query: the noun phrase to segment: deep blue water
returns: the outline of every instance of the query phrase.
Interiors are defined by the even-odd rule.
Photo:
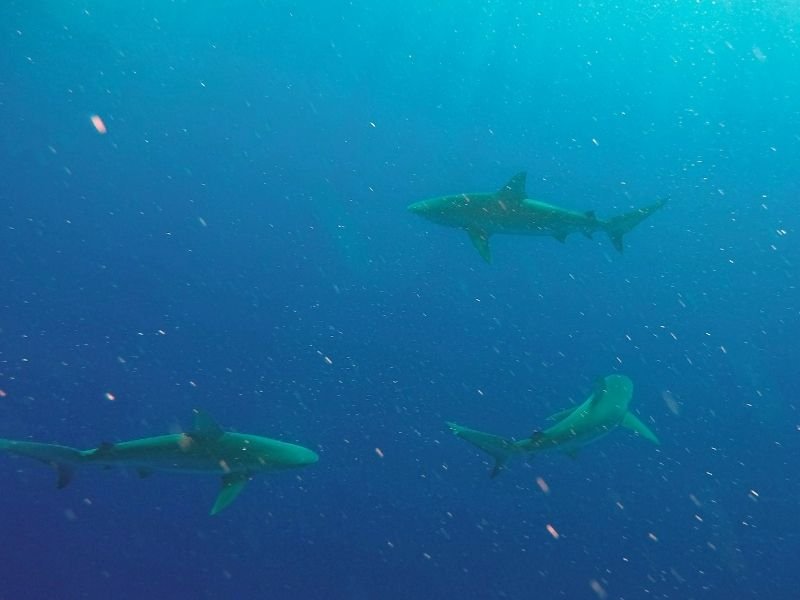
[[[5,1],[0,14],[0,436],[84,447],[189,428],[192,408],[203,407],[225,427],[302,443],[320,452],[320,463],[304,470],[256,478],[227,511],[207,516],[220,485],[214,477],[82,470],[67,489],[55,491],[52,471],[28,459],[0,456],[0,598],[468,598],[707,599],[795,597],[800,581],[798,372],[800,320],[798,213],[800,142],[800,11],[793,2],[353,2]],[[493,237],[494,264],[485,265],[463,232],[431,224],[405,211],[409,202],[449,193],[496,189],[520,170],[527,170],[529,196],[607,217],[669,196],[669,205],[627,236],[624,257],[605,240]],[[617,430],[575,459],[545,454],[490,480],[484,455],[446,432],[445,419],[509,436],[527,436],[552,413],[587,397],[599,375],[625,373],[635,381],[634,409],[663,440],[660,448]],[[102,136],[91,125],[96,113],[109,130]]]

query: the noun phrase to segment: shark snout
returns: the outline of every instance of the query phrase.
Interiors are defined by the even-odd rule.
[[[306,448],[302,448],[302,451],[298,453],[297,461],[300,466],[304,466],[313,464],[318,462],[319,458],[318,454],[312,450]]]
[[[423,216],[430,212],[430,207],[428,201],[419,201],[409,205],[407,208],[409,212],[419,215]]]

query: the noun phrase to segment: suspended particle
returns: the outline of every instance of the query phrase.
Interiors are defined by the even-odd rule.
[[[549,486],[545,480],[541,477],[537,477],[536,482],[541,491],[545,494],[549,494],[550,490]]]
[[[608,594],[600,583],[596,579],[592,579],[589,583],[590,587],[597,597],[603,600],[608,597]]]
[[[103,135],[107,133],[107,129],[105,123],[99,115],[95,114],[91,116],[91,122],[95,129],[99,134]]]

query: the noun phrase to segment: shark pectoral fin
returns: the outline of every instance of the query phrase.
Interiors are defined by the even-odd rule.
[[[192,431],[186,433],[192,438],[198,440],[214,440],[219,438],[225,433],[210,416],[204,411],[195,408],[194,426]]]
[[[481,256],[487,263],[491,263],[491,253],[489,245],[489,234],[484,230],[473,228],[468,228],[467,230],[470,240]]]
[[[249,479],[248,473],[230,473],[222,477],[222,488],[219,493],[210,514],[214,515],[220,512],[234,501],[242,490]]]
[[[660,441],[656,435],[637,417],[629,411],[625,415],[621,423],[622,426],[628,428],[649,441],[657,445],[660,445]]]
[[[502,187],[495,194],[496,199],[505,202],[521,202],[525,197],[526,193],[525,189],[526,185],[526,172],[520,172],[514,176]]]

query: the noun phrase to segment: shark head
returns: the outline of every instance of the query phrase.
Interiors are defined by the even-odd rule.
[[[465,214],[470,208],[473,203],[470,196],[463,194],[432,198],[416,202],[408,206],[408,211],[440,225],[459,227],[464,226],[464,218]]]
[[[633,395],[633,383],[631,379],[624,375],[614,374],[605,377],[598,382],[598,386],[602,385],[603,400],[607,402],[611,402],[620,408],[627,410]]]
[[[303,467],[316,463],[319,459],[317,453],[310,449],[298,445],[258,436],[243,436],[241,446],[251,460],[244,462],[256,462],[263,470],[284,469]]]
[[[316,463],[319,461],[319,457],[317,453],[307,448],[297,445],[294,453],[295,465],[299,467],[311,465]]]

